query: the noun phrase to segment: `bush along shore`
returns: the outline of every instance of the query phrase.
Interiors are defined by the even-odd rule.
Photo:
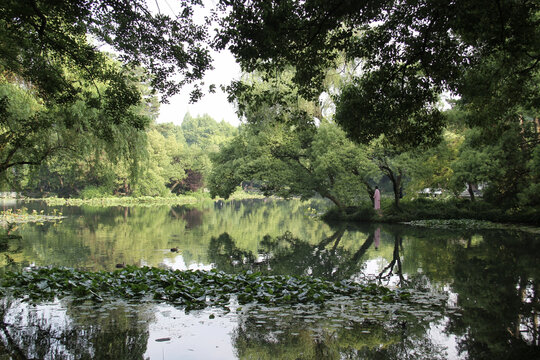
[[[419,198],[414,200],[404,200],[400,202],[399,208],[394,205],[392,201],[383,201],[380,212],[375,211],[370,202],[364,202],[358,206],[354,206],[343,209],[332,208],[321,217],[326,221],[376,222],[389,223],[409,223],[413,225],[426,226],[436,225],[438,222],[417,222],[428,220],[461,220],[453,225],[444,224],[439,222],[440,227],[465,226],[488,228],[505,228],[494,223],[522,224],[540,226],[540,207],[529,207],[518,209],[500,209],[484,201],[473,201],[458,199],[443,200]],[[481,222],[473,222],[468,220],[476,220]]]

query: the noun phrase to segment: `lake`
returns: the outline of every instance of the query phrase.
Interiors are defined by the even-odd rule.
[[[410,289],[414,302],[384,303],[338,296],[321,304],[307,304],[272,306],[253,303],[240,306],[232,300],[229,308],[209,308],[193,310],[155,301],[131,301],[110,298],[100,303],[74,301],[68,298],[33,304],[8,297],[2,298],[0,333],[0,359],[279,359],[540,359],[539,310],[540,240],[538,235],[520,231],[448,229],[430,229],[401,225],[375,224],[327,224],[315,217],[329,205],[322,201],[252,200],[206,203],[195,206],[112,207],[108,208],[62,206],[50,207],[38,202],[3,204],[3,209],[25,207],[45,214],[60,213],[66,218],[53,222],[19,224],[8,229],[11,236],[0,243],[0,264],[2,271],[44,266],[62,266],[95,271],[116,269],[116,264],[158,267],[170,269],[215,269],[230,273],[253,271],[269,274],[315,277],[334,282],[349,279],[362,283],[376,282],[392,289]]]

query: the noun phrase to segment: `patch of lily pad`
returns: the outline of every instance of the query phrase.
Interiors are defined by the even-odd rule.
[[[25,208],[14,210],[11,209],[0,211],[0,226],[4,226],[8,224],[36,223],[53,222],[60,221],[65,218],[61,212],[54,210],[52,215],[46,215],[43,210],[38,213],[35,209],[30,213],[27,212]]]
[[[447,229],[505,229],[508,227],[503,224],[496,223],[489,221],[476,220],[468,219],[448,219],[444,220],[436,219],[429,220],[419,220],[407,222],[403,223],[405,224],[422,227],[434,228]]]
[[[71,296],[78,300],[102,301],[109,296],[131,299],[163,301],[188,308],[204,308],[210,306],[226,306],[233,302],[241,304],[253,303],[279,305],[286,304],[322,304],[327,300],[337,297],[365,298],[382,302],[410,301],[411,293],[404,290],[392,290],[376,284],[359,284],[349,280],[334,282],[308,277],[295,277],[280,275],[264,275],[260,273],[247,272],[239,274],[228,274],[214,269],[210,271],[193,270],[185,271],[145,267],[129,267],[111,272],[105,271],[96,272],[57,267],[49,268],[35,268],[18,272],[6,272],[0,276],[0,292],[30,301],[44,301]]]
[[[402,223],[404,224],[421,227],[437,229],[448,229],[471,230],[498,230],[521,231],[536,234],[540,234],[540,227],[523,225],[498,223],[489,221],[468,219],[432,219],[428,220],[419,220]]]

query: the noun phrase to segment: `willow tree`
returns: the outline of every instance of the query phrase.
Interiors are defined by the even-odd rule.
[[[210,66],[210,58],[205,43],[207,36],[206,28],[193,22],[193,7],[202,3],[197,0],[182,2],[180,14],[174,19],[162,14],[151,14],[143,0],[85,0],[23,1],[5,0],[0,6],[0,85],[4,87],[15,86],[20,90],[4,91],[0,100],[0,176],[4,175],[7,169],[27,164],[37,165],[52,154],[78,146],[76,139],[94,136],[109,145],[125,144],[142,135],[150,120],[138,107],[149,102],[148,98],[142,96],[137,84],[144,82],[156,93],[162,94],[162,101],[179,91],[183,85],[199,80]],[[33,96],[42,108],[20,115],[15,105],[21,96]],[[113,50],[117,61],[113,62],[101,49],[104,45]],[[195,86],[194,98],[200,95],[200,87]],[[135,68],[145,68],[144,72],[134,71]]]

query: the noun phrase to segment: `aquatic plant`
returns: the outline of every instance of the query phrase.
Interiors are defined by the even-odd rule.
[[[69,268],[35,268],[20,272],[7,272],[1,275],[0,292],[32,301],[48,300],[70,296],[80,300],[103,301],[108,295],[130,299],[151,299],[163,301],[191,308],[203,308],[207,306],[225,306],[231,302],[233,296],[239,304],[253,303],[272,304],[324,303],[325,300],[338,296],[369,299],[384,302],[404,301],[411,299],[411,293],[403,290],[390,290],[376,284],[363,285],[347,280],[336,282],[325,281],[318,278],[264,275],[260,273],[246,272],[239,274],[228,274],[214,269],[210,271],[191,270],[187,271],[171,270],[156,268],[127,266],[122,269],[110,272],[105,271],[97,272],[86,271]]]
[[[30,214],[25,207],[15,210],[9,209],[0,211],[0,226],[3,226],[9,224],[32,223],[36,223],[40,224],[47,221],[51,222],[60,221],[66,216],[61,215],[63,214],[55,209],[52,211],[52,215],[48,215],[44,214],[44,210],[42,210],[38,213],[35,209]]]
[[[463,229],[486,230],[493,229],[516,230],[534,233],[540,233],[540,229],[537,227],[525,226],[521,226],[513,224],[508,224],[496,223],[489,221],[466,219],[447,219],[443,220],[435,219],[429,220],[418,220],[403,223],[405,224],[422,227],[441,229]]]
[[[57,206],[64,205],[77,206],[86,205],[103,207],[122,206],[146,206],[169,205],[185,205],[194,204],[207,201],[211,202],[219,199],[211,199],[208,193],[197,192],[178,196],[174,195],[163,197],[144,196],[138,197],[132,197],[128,196],[120,197],[108,197],[83,199],[79,198],[64,198],[52,197],[40,199],[26,199],[26,201],[43,201],[50,206]],[[242,191],[238,191],[231,196],[228,200],[235,200],[259,198],[263,198],[263,195],[255,193],[249,193]]]

